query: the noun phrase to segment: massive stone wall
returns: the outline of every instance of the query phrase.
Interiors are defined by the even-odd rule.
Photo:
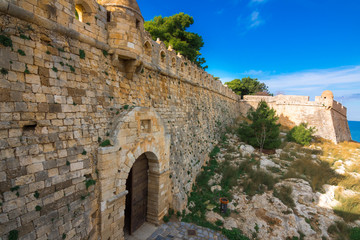
[[[246,115],[250,108],[256,108],[258,104],[261,100],[266,101],[270,107],[276,110],[279,120],[281,124],[289,127],[293,127],[302,123],[308,123],[309,126],[317,128],[316,129],[315,135],[332,141],[336,143],[351,140],[351,136],[347,120],[347,109],[339,103],[333,100],[333,96],[327,99],[324,94],[315,98],[315,101],[310,101],[308,96],[279,95],[274,97],[270,96],[244,96],[244,98],[241,102],[241,111],[243,115]]]
[[[182,209],[195,177],[219,137],[220,130],[239,114],[238,97],[211,76],[171,50],[166,50],[164,43],[152,41],[133,18],[140,17],[129,8],[104,7],[93,1],[74,1],[84,7],[83,23],[74,17],[75,2],[71,1],[9,1],[0,0],[0,21],[1,35],[11,38],[12,46],[8,46],[3,40],[0,46],[0,114],[0,238],[6,239],[10,233],[18,233],[20,239],[98,239],[123,239],[123,233],[125,184],[128,172],[136,158],[145,151],[150,162],[150,200],[148,220],[157,223],[170,207]],[[105,29],[119,27],[115,21],[129,21],[121,25],[118,33],[109,32]],[[118,47],[125,41],[115,41],[126,35],[126,42],[133,41],[134,45],[127,44],[127,48]],[[99,147],[105,140],[109,140],[111,146]]]

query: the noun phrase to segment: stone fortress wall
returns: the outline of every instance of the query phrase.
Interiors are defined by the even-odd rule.
[[[211,76],[171,50],[166,49],[163,43],[153,41],[143,29],[143,20],[135,1],[88,1],[16,0],[12,1],[0,0],[0,35],[11,38],[12,46],[0,44],[0,69],[4,70],[0,78],[0,238],[7,239],[10,232],[19,234],[19,239],[117,239],[123,239],[126,191],[126,181],[132,165],[140,155],[145,154],[149,162],[149,190],[147,220],[157,224],[170,207],[181,210],[187,202],[186,193],[190,191],[194,180],[220,135],[220,130],[238,116],[239,97]],[[81,22],[75,18],[75,7],[81,14]],[[98,146],[106,140],[110,141],[110,146]]]
[[[294,96],[290,95],[266,96],[244,96],[244,100],[241,100],[242,105],[241,112],[245,116],[251,107],[255,108],[262,99],[267,102],[271,108],[275,109],[279,118],[280,123],[286,126],[293,127],[302,123],[308,123],[309,126],[317,128],[316,129],[315,135],[332,141],[336,143],[344,141],[351,141],[351,136],[347,120],[347,109],[341,104],[335,101],[332,92],[328,91],[324,91],[322,95],[315,97],[315,101],[310,101],[308,96]]]
[[[143,18],[135,0],[77,0],[73,1],[37,0],[0,0],[0,70],[0,162],[0,238],[6,239],[10,233],[18,233],[20,239],[124,239],[125,200],[128,193],[126,184],[130,170],[137,158],[145,154],[149,165],[147,221],[158,224],[170,207],[181,211],[187,202],[186,195],[191,189],[193,182],[225,126],[233,121],[246,108],[258,100],[241,102],[240,98],[210,75],[190,62],[160,41],[153,41],[143,27]],[[314,106],[314,114],[323,114],[331,120],[329,116]],[[332,111],[335,119],[344,117]],[[11,38],[11,47],[5,37]],[[75,8],[79,15],[79,21],[75,15]]]

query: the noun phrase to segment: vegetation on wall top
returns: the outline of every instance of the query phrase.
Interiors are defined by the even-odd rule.
[[[154,40],[158,38],[165,43],[166,46],[172,46],[174,50],[178,51],[184,56],[197,65],[201,68],[205,69],[208,67],[204,65],[206,61],[205,58],[201,57],[200,49],[203,47],[204,43],[202,37],[196,33],[186,31],[194,22],[193,17],[183,13],[179,13],[172,16],[166,17],[158,16],[144,24],[145,30],[149,32]]]

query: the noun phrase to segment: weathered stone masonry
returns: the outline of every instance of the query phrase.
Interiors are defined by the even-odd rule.
[[[35,1],[31,0],[11,1],[0,0],[0,19],[1,35],[12,38],[12,48],[0,44],[0,68],[7,70],[0,77],[0,236],[5,240],[11,231],[17,231],[20,239],[107,239],[123,239],[125,198],[127,193],[125,189],[126,180],[132,164],[144,152],[149,160],[149,174],[148,221],[158,223],[170,207],[181,210],[186,202],[186,194],[190,189],[194,179],[218,138],[220,129],[234,119],[238,112],[238,97],[211,76],[171,50],[166,49],[163,43],[153,41],[143,29],[143,20],[135,1],[100,1],[100,5],[95,1]],[[75,5],[81,11],[83,23],[75,18]],[[99,147],[106,140],[110,140],[111,146]]]
[[[123,239],[125,201],[128,194],[126,186],[130,170],[137,158],[145,155],[148,161],[148,178],[147,221],[157,224],[171,207],[177,210],[183,209],[187,201],[186,196],[213,146],[217,143],[221,130],[241,113],[245,113],[251,105],[255,107],[261,98],[248,97],[244,101],[210,75],[164,45],[160,40],[155,42],[143,28],[143,19],[135,0],[77,0],[73,1],[59,0],[0,0],[0,165],[0,238],[6,239],[11,234],[18,234],[20,239]],[[268,98],[268,102],[287,118],[294,112],[306,113],[292,121],[297,124],[306,119],[318,127],[326,121],[331,133],[323,136],[340,141],[348,139],[346,111],[340,104],[331,101],[331,109],[323,101],[312,104],[298,98],[295,105],[289,98]]]

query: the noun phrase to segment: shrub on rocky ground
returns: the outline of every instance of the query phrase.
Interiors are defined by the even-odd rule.
[[[309,182],[311,186],[314,191],[322,191],[322,186],[325,184],[337,184],[340,178],[330,166],[327,162],[319,162],[321,163],[316,162],[310,158],[310,159],[305,156],[304,157],[296,160],[291,164],[283,178],[285,179],[290,178],[301,178]]]
[[[278,189],[274,189],[273,196],[279,199],[287,206],[291,208],[293,208],[295,207],[295,203],[291,195],[293,191],[292,187],[290,186],[281,185]]]
[[[287,135],[287,137],[288,141],[292,141],[302,145],[305,146],[305,145],[309,145],[313,138],[313,133],[315,132],[315,128],[311,127],[309,129],[306,123],[301,123],[300,125],[296,126],[290,130],[290,131]]]
[[[256,110],[251,109],[248,114],[248,118],[252,123],[243,122],[240,126],[238,132],[242,140],[255,147],[260,148],[261,153],[263,149],[274,149],[279,147],[281,143],[280,136],[279,138],[280,130],[280,124],[277,124],[278,117],[276,115],[276,111],[268,106],[266,102],[261,101],[258,106]]]

